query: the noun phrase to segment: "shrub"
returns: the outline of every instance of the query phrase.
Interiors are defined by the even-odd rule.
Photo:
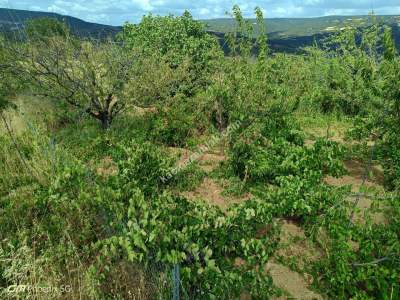
[[[214,297],[224,299],[228,299],[239,296],[245,290],[257,299],[273,294],[272,281],[262,268],[256,269],[255,266],[266,262],[276,246],[277,231],[272,222],[269,206],[255,201],[251,201],[230,209],[225,216],[217,207],[207,205],[203,203],[190,202],[185,199],[165,194],[148,201],[139,190],[132,192],[129,201],[128,220],[122,233],[97,243],[101,251],[101,259],[97,270],[108,261],[114,257],[124,256],[128,261],[147,264],[148,258],[153,262],[169,265],[180,263],[183,292],[192,298]],[[266,224],[271,224],[269,234],[258,238],[255,237],[258,229]],[[247,261],[242,267],[235,266],[235,260],[240,257]]]

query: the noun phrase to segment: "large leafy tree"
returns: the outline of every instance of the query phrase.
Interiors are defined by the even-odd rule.
[[[26,24],[25,31],[27,36],[29,40],[45,39],[50,38],[56,36],[62,36],[66,37],[70,31],[66,24],[54,18],[45,17],[43,18],[39,18],[28,20]]]
[[[107,129],[116,117],[127,109],[135,106],[146,107],[165,101],[183,78],[187,78],[186,63],[174,69],[166,63],[159,60],[159,56],[155,55],[144,56],[137,51],[126,51],[120,44],[113,41],[96,42],[78,40],[68,35],[66,36],[55,36],[44,39],[32,40],[27,44],[16,49],[19,60],[15,67],[23,79],[30,83],[34,93],[67,104],[72,108],[88,115],[100,121],[103,128]]]
[[[17,48],[19,59],[17,67],[20,72],[21,77],[30,82],[35,93],[44,96],[67,103],[74,108],[86,113],[100,121],[104,129],[108,128],[114,119],[126,106],[125,88],[130,76],[135,59],[133,52],[127,52],[113,42],[95,43],[88,41],[79,41],[68,35],[66,36],[57,36],[31,41],[26,45]]]
[[[379,131],[378,142],[379,150],[385,172],[387,183],[391,188],[396,188],[400,191],[400,102],[400,89],[399,85],[400,73],[400,58],[394,45],[393,37],[390,28],[386,28],[383,37],[384,59],[381,65],[380,71],[383,83],[382,88],[383,104],[381,108],[375,112],[374,123],[374,127]]]
[[[216,39],[206,32],[203,24],[193,19],[189,12],[186,11],[182,16],[176,17],[170,15],[165,17],[152,15],[144,16],[141,22],[137,25],[128,23],[124,25],[123,31],[120,37],[128,49],[138,49],[143,53],[147,55],[154,55],[155,53],[161,56],[171,67],[176,68],[183,64],[188,62],[190,67],[189,77],[186,82],[187,85],[185,91],[191,93],[197,87],[206,85],[208,81],[207,75],[213,70],[213,66],[214,59],[221,56],[222,52],[218,45]]]

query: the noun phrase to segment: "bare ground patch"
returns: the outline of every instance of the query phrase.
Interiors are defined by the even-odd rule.
[[[212,153],[205,153],[199,160],[200,167],[206,172],[211,172],[219,166],[221,162],[225,161],[226,160],[226,156],[224,155]]]
[[[243,197],[239,198],[232,197],[228,198],[223,195],[224,188],[222,187],[212,179],[208,178],[205,178],[200,186],[199,186],[193,191],[188,192],[184,192],[183,195],[189,199],[193,199],[194,200],[198,199],[203,200],[210,204],[219,206],[221,209],[226,210],[230,205],[248,200],[250,197],[248,194]]]
[[[275,297],[271,299],[323,299],[323,297],[310,289],[309,287],[313,281],[313,277],[309,274],[305,273],[301,274],[296,272],[272,259],[271,261],[264,266],[264,270],[270,274],[273,280],[275,286],[282,290],[287,296]],[[301,228],[292,221],[285,220],[281,220],[281,231],[279,247],[276,255],[279,256],[285,257],[285,259],[295,258],[298,263],[299,261],[299,266],[302,270],[305,265],[318,260],[322,255],[307,239],[302,228]],[[238,257],[235,261],[235,266],[241,266],[245,264],[244,260]],[[248,295],[243,294],[240,299],[251,299]],[[268,234],[267,229],[259,233]]]
[[[311,263],[316,261],[322,256],[322,252],[311,243],[307,238],[304,233],[303,229],[291,221],[283,220],[282,223],[281,231],[279,248],[276,255],[282,257],[296,259],[297,264],[300,269],[305,269],[303,268]]]
[[[201,145],[198,147],[198,151],[192,151],[184,148],[170,147],[168,149],[172,154],[178,156],[177,163],[178,167],[186,165],[189,163],[191,158],[195,159],[199,164],[200,168],[207,172],[211,172],[220,165],[220,163],[226,160],[226,156],[222,154],[210,151],[206,151],[202,152],[202,148],[206,147]]]
[[[105,157],[98,162],[96,163],[95,168],[97,174],[104,177],[113,176],[117,175],[118,173],[118,168],[116,164],[111,157],[107,156],[108,157]]]
[[[265,270],[270,273],[273,279],[274,284],[278,287],[287,292],[296,299],[312,300],[313,299],[323,299],[322,296],[314,292],[309,289],[309,284],[299,273],[295,272],[284,266],[273,262],[269,262],[265,267]]]
[[[351,186],[351,191],[354,193],[359,194],[347,199],[353,203],[357,202],[356,211],[353,221],[359,224],[365,223],[366,216],[369,215],[375,224],[386,222],[384,214],[381,212],[373,211],[372,208],[380,203],[373,199],[380,195],[384,195],[383,180],[383,171],[381,166],[377,165],[371,166],[369,174],[368,173],[365,182],[364,179],[366,171],[365,164],[357,160],[349,160],[344,162],[345,167],[349,174],[339,178],[329,177],[324,178],[326,183],[333,186]]]

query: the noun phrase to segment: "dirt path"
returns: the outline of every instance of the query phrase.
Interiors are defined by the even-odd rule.
[[[307,239],[302,228],[298,226],[293,222],[286,220],[281,220],[282,225],[279,245],[278,250],[275,255],[277,259],[280,257],[291,259],[295,259],[298,267],[303,270],[305,266],[317,261],[321,257],[322,253],[311,244]],[[323,297],[309,288],[313,280],[311,275],[306,273],[302,274],[298,273],[283,265],[278,263],[276,259],[271,261],[265,266],[265,270],[271,274],[274,284],[295,299],[323,299]],[[284,298],[279,299],[288,299],[288,297]]]

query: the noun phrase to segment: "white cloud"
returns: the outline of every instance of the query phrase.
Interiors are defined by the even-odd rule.
[[[276,17],[295,17],[300,15],[303,14],[304,10],[303,7],[292,6],[288,6],[286,7],[277,7],[271,11],[271,14]]]
[[[53,4],[49,6],[48,5],[47,10],[48,12],[52,12],[66,15],[67,13],[68,15],[68,10],[62,8],[54,4]]]
[[[210,14],[210,10],[207,8],[201,8],[199,12],[200,14],[200,15],[204,16],[208,16]]]
[[[145,11],[149,11],[153,10],[154,7],[151,5],[150,0],[132,0],[132,3],[136,6],[137,6],[141,9]],[[162,2],[164,1],[159,1]]]

